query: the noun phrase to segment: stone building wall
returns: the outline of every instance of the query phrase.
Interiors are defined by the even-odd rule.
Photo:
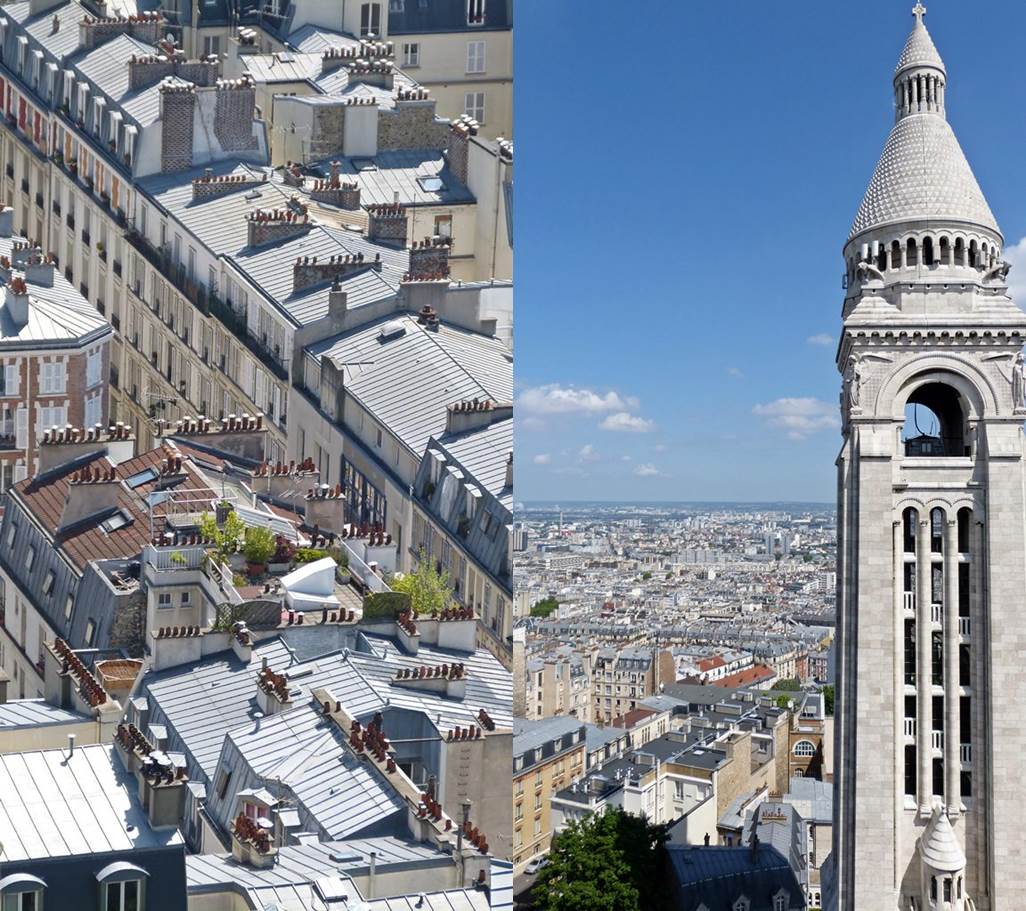
[[[161,149],[161,170],[165,173],[189,169],[192,165],[193,139],[193,125],[196,99],[193,86],[186,87],[162,87],[161,96],[162,144]]]
[[[258,141],[253,131],[253,117],[255,106],[255,87],[248,81],[242,84],[230,83],[222,83],[218,85],[217,92],[214,132],[222,148],[227,151],[251,150],[257,148]]]
[[[394,110],[379,110],[377,146],[379,150],[430,149],[442,150],[447,148],[449,137],[449,126],[447,121],[435,118],[435,101],[425,101],[403,102],[399,101]]]

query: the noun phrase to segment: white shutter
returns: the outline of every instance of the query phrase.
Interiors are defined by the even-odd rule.
[[[5,386],[4,393],[7,395],[15,395],[19,394],[19,372],[17,364],[10,364],[5,366]]]
[[[27,448],[28,414],[26,407],[23,405],[18,407],[16,414],[16,446],[19,450]]]

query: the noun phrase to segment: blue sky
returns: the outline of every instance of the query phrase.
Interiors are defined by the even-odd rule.
[[[891,76],[912,23],[911,0],[816,3],[585,2],[581,0],[519,0],[516,13],[517,194],[516,499],[833,500],[839,435],[837,413],[839,379],[834,362],[841,307],[842,245],[893,120]],[[974,7],[951,0],[930,0],[925,21],[948,68],[947,114],[1003,231],[1013,287],[1026,293],[1026,73],[1018,63],[1026,26],[1026,4],[1007,0]]]

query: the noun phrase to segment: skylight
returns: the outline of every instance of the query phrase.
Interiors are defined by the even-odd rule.
[[[357,172],[372,171],[377,171],[377,166],[373,159],[367,158],[354,158],[352,161],[353,166]]]
[[[132,523],[132,519],[120,510],[100,524],[105,532],[110,533],[125,527]]]
[[[135,489],[156,479],[159,475],[154,467],[149,467],[141,471],[126,478],[125,482],[130,489]]]
[[[418,182],[423,190],[430,192],[439,192],[445,190],[445,185],[441,178],[436,176],[418,177]]]

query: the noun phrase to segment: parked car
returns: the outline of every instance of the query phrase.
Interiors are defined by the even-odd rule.
[[[529,861],[525,868],[525,874],[532,875],[538,872],[550,862],[547,857],[543,855],[538,855]]]

